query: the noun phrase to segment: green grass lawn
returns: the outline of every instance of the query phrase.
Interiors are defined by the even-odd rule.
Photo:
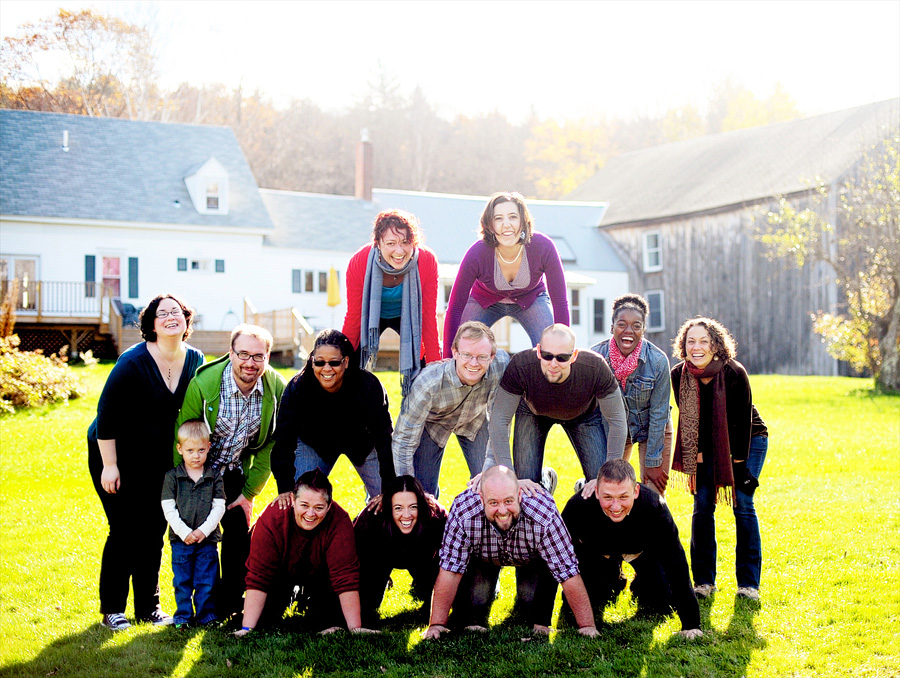
[[[753,376],[754,398],[770,429],[770,446],[756,501],[763,535],[764,565],[760,604],[734,599],[734,520],[727,506],[719,509],[719,593],[700,604],[706,637],[692,643],[672,636],[681,627],[676,617],[659,621],[637,620],[628,594],[607,610],[601,638],[588,641],[567,630],[546,641],[530,639],[525,628],[504,624],[515,591],[511,572],[504,572],[489,635],[460,635],[440,642],[421,642],[422,623],[411,621],[416,604],[408,596],[408,576],[398,571],[381,611],[389,618],[382,636],[307,636],[285,628],[237,641],[220,629],[183,631],[141,625],[115,635],[98,625],[97,569],[106,532],[105,519],[87,472],[85,434],[110,365],[79,369],[91,394],[84,399],[0,418],[0,677],[15,676],[380,676],[629,676],[900,676],[900,493],[900,398],[871,395],[871,381],[842,378]],[[547,463],[559,469],[558,504],[563,505],[579,472],[574,453],[557,426],[548,443]],[[353,515],[363,507],[364,491],[351,466],[342,459],[332,476],[336,500]],[[448,505],[467,479],[465,465],[454,439],[447,451],[441,480],[443,504]],[[689,536],[691,499],[673,487],[668,498],[686,548]],[[175,611],[167,546],[161,578],[164,609]],[[395,416],[400,403],[398,374],[384,372]],[[256,506],[257,513],[276,492],[271,481]]]

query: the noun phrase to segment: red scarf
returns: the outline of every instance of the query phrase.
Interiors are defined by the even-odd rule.
[[[610,360],[610,365],[614,373],[615,377],[620,383],[623,394],[625,393],[627,379],[637,367],[639,355],[642,347],[643,339],[638,342],[632,351],[627,357],[622,354],[614,339],[612,339],[609,346]]]

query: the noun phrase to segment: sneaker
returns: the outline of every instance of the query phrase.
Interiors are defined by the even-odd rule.
[[[573,494],[580,494],[585,486],[586,482],[585,478],[581,478],[576,481],[574,485]]]
[[[173,628],[180,630],[187,629],[189,629],[191,626],[190,622],[176,622],[172,624]]]
[[[131,627],[131,625],[123,613],[112,613],[110,614],[104,614],[101,624],[113,631],[119,631],[127,629]]]
[[[736,593],[737,597],[739,597],[757,601],[759,600],[759,591],[757,588],[749,587],[739,587]]]
[[[541,484],[544,488],[552,497],[558,484],[558,473],[551,467],[543,467],[541,475]]]
[[[151,623],[156,626],[166,626],[174,624],[174,618],[157,608],[151,613],[140,618],[139,621],[146,623]]]
[[[717,591],[717,586],[710,584],[701,584],[693,587],[693,591],[698,598],[707,598]]]

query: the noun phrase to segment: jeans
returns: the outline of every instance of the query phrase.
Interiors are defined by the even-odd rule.
[[[585,479],[596,478],[600,468],[606,460],[607,453],[600,410],[596,405],[585,413],[570,420],[558,420],[543,416],[535,415],[522,398],[517,408],[514,425],[513,454],[514,471],[519,479],[529,479],[539,483],[541,475],[546,439],[550,429],[555,424],[561,424],[574,448],[583,470]]]
[[[302,474],[317,468],[328,476],[337,461],[327,462],[320,457],[313,448],[299,439],[295,452],[295,474],[294,478],[295,483]],[[365,486],[367,494],[367,501],[381,493],[381,481],[377,452],[373,449],[361,465],[355,467],[358,474]]]
[[[526,310],[515,303],[506,303],[498,302],[486,308],[482,308],[476,300],[470,297],[460,317],[460,324],[470,321],[479,321],[490,327],[499,320],[505,317],[511,317],[520,323],[527,333],[533,346],[536,346],[544,329],[553,324],[554,320],[549,295],[545,292],[541,292]]]
[[[694,501],[690,550],[692,575],[695,585],[715,584],[716,576],[717,547],[715,533],[716,489],[712,481],[711,468],[708,463],[699,463],[697,471],[697,486]],[[747,493],[737,488],[734,492],[734,512],[736,528],[736,554],[735,561],[737,586],[759,589],[762,563],[760,530],[753,499],[755,489]],[[766,457],[769,438],[755,435],[751,440],[748,458],[746,462],[749,473],[759,479]]]
[[[413,459],[414,475],[422,484],[426,492],[431,494],[438,498],[440,489],[438,484],[444,449],[437,444],[428,433],[427,429],[423,428],[421,438]],[[488,425],[486,420],[479,430],[473,442],[462,436],[456,436],[468,466],[471,477],[480,472],[484,464],[488,437]]]
[[[467,569],[461,580],[453,606],[452,625],[460,628],[471,625],[487,626],[490,609],[494,599],[501,566],[473,557],[469,562]],[[550,625],[558,584],[552,575],[544,560],[539,557],[524,565],[516,567],[517,592],[514,615],[523,623],[532,625],[537,624],[546,626]]]
[[[213,590],[218,573],[218,554],[217,543],[206,540],[190,545],[178,540],[171,542],[172,558],[173,585],[177,608],[174,617],[176,623],[188,623],[192,618],[199,624],[205,624],[217,620],[213,598]]]

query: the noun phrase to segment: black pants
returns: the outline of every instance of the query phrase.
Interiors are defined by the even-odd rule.
[[[331,588],[328,582],[314,578],[305,583],[301,582],[292,582],[284,579],[276,581],[269,589],[264,607],[257,624],[258,628],[278,623],[292,605],[297,604],[295,614],[302,617],[302,625],[305,631],[316,632],[335,626],[346,628],[346,623],[338,596]]]
[[[114,494],[107,493],[100,484],[103,465],[96,440],[88,439],[88,461],[91,478],[106,515],[109,526],[109,533],[104,547],[100,566],[99,587],[100,609],[102,614],[125,613],[130,584],[133,589],[134,614],[138,619],[148,617],[159,605],[159,574],[166,523],[161,507],[161,493],[164,474],[150,469],[133,469],[120,465],[120,489]]]
[[[235,507],[227,510],[220,524],[222,529],[221,554],[221,577],[216,588],[215,596],[218,616],[222,619],[243,610],[243,598],[245,587],[246,563],[250,550],[250,531],[246,515],[241,507]],[[244,486],[244,476],[240,469],[230,470],[226,469],[223,476],[227,506],[240,497]]]
[[[471,625],[487,626],[487,621],[494,598],[501,567],[476,558],[472,558],[462,579],[453,606],[451,621],[453,626],[460,628]],[[543,559],[537,558],[528,564],[516,567],[517,596],[513,615],[516,620],[529,625],[537,624],[549,627],[558,585]]]
[[[393,569],[390,558],[385,558],[376,562],[370,559],[360,561],[360,598],[363,625],[367,628],[375,628],[381,623],[377,611],[382,602],[387,584]],[[419,600],[430,601],[439,569],[439,560],[429,557],[406,563],[396,569],[407,569],[412,579],[411,595]]]

